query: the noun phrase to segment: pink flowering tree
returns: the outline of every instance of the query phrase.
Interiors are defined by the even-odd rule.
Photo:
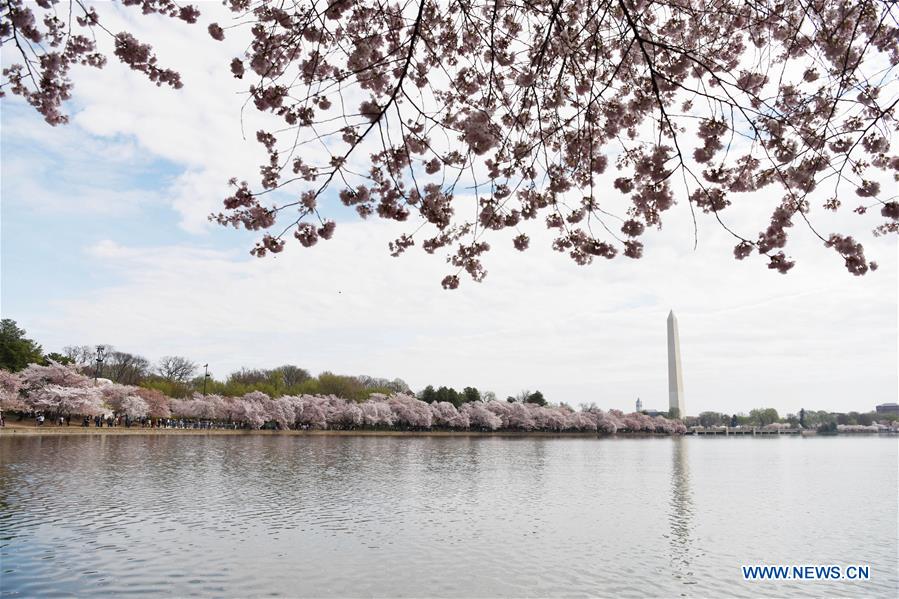
[[[571,416],[572,412],[563,408],[550,406],[544,407],[532,404],[524,404],[530,406],[535,423],[535,429],[558,432],[573,428]]]
[[[19,394],[21,388],[23,383],[21,376],[15,373],[0,369],[0,410],[24,411],[26,407]]]
[[[519,403],[507,404],[509,408],[507,413],[505,426],[514,430],[529,431],[536,429],[535,412],[537,411],[532,408],[539,407],[533,404]],[[491,404],[499,404],[502,402],[491,402]]]
[[[456,429],[467,429],[470,425],[470,421],[467,415],[459,412],[455,406],[449,402],[436,402],[429,404],[432,416],[432,425],[438,427]]]
[[[222,396],[215,394],[209,394],[204,396],[196,392],[193,396],[195,400],[201,402],[201,407],[198,411],[198,417],[205,420],[227,420],[227,409],[225,400]]]
[[[592,414],[585,412],[570,413],[569,422],[570,428],[580,431],[598,431],[598,423],[596,418]]]
[[[360,405],[363,415],[363,422],[365,426],[374,427],[389,427],[393,426],[395,422],[395,418],[389,404],[384,400],[383,396],[376,398],[371,398]]]
[[[73,365],[64,365],[51,361],[49,365],[30,364],[20,373],[22,384],[22,388],[26,393],[45,385],[52,384],[65,387],[85,387],[94,385],[94,381],[78,372],[78,368]]]
[[[606,421],[613,425],[619,430],[625,429],[624,418],[624,414],[622,411],[613,409],[608,411],[606,415]]]
[[[93,386],[79,387],[62,386],[55,384],[48,384],[39,388],[30,390],[24,399],[25,406],[31,410],[57,414],[74,415],[97,415],[105,412],[102,394],[98,388]]]
[[[234,420],[244,423],[252,429],[258,429],[262,427],[267,420],[267,416],[259,402],[253,401],[247,401],[243,398],[235,398],[234,409]]]
[[[305,426],[318,429],[324,429],[328,428],[328,417],[327,419],[328,407],[327,402],[324,398],[316,396],[303,396],[303,403],[299,412],[296,417],[296,422]]]
[[[403,426],[415,429],[427,429],[432,426],[433,418],[432,413],[428,404],[410,395],[400,393],[390,396],[388,403],[394,415],[394,421],[396,425]]]
[[[214,221],[262,233],[254,255],[281,252],[290,237],[306,248],[333,236],[336,224],[324,217],[322,203],[335,197],[361,215],[409,223],[408,230],[389,245],[394,256],[417,244],[427,253],[445,252],[452,268],[441,283],[455,289],[463,272],[478,282],[487,274],[482,260],[503,229],[519,251],[529,248],[528,223],[538,223],[553,232],[552,248],[583,265],[596,259],[641,258],[644,236],[661,226],[666,212],[677,202],[687,203],[695,218],[702,214],[732,236],[737,260],[756,253],[774,271],[786,273],[795,263],[785,252],[792,227],[807,228],[857,276],[875,268],[860,242],[844,232],[818,229],[821,211],[855,211],[875,236],[899,231],[899,205],[893,192],[899,157],[891,148],[896,125],[899,30],[892,0],[756,3],[735,0],[663,2],[651,0],[494,2],[425,0],[403,3],[339,0],[286,3],[269,0],[225,0],[234,20],[222,23],[203,22],[198,8],[168,0],[120,0],[144,12],[202,25],[215,41],[236,34],[249,42],[242,56],[222,55],[234,77],[246,81],[249,106],[278,119],[281,125],[255,133],[268,155],[256,183],[232,180],[233,191]],[[71,97],[73,65],[103,68],[109,55],[159,85],[179,89],[183,84],[176,65],[160,65],[150,44],[130,32],[109,30],[97,8],[75,0],[9,0],[0,14],[0,39],[9,59],[0,81],[2,92],[21,96],[53,125],[66,122],[63,105]],[[768,218],[740,230],[730,220],[731,207],[769,189],[777,199]],[[322,158],[312,161],[306,147],[324,147]]]
[[[488,402],[485,402],[485,408],[495,415],[500,420],[500,424],[498,428],[510,428],[510,415],[512,408],[510,403],[499,401],[492,401]]]
[[[103,413],[104,398],[101,387],[95,385],[93,380],[80,374],[74,366],[66,366],[52,361],[48,366],[31,364],[20,373],[21,387],[21,398],[27,409],[63,414],[77,414],[90,415]]]
[[[154,389],[138,388],[135,394],[142,399],[147,405],[148,416],[155,418],[166,418],[171,415],[170,400],[166,395],[159,391]]]
[[[293,406],[290,402],[282,401],[281,398],[275,399],[270,398],[261,402],[261,406],[265,413],[266,421],[274,422],[279,429],[285,430],[289,428],[296,420]]]
[[[245,413],[244,404],[240,398],[230,397],[225,397],[224,400],[222,419],[227,422],[243,422],[243,418],[241,416]]]
[[[123,405],[127,397],[136,397],[138,392],[138,387],[113,383],[106,383],[98,386],[101,395],[106,406],[114,412],[118,414],[124,414]]]
[[[460,412],[468,418],[470,427],[484,431],[493,431],[499,429],[503,424],[502,418],[488,408],[486,403],[479,400],[475,402],[468,402],[462,405]],[[489,402],[493,404],[499,402]]]
[[[333,427],[338,427],[344,429],[354,429],[361,426],[364,421],[364,413],[359,405],[342,399],[341,403],[337,405],[329,415],[329,425]]]
[[[303,396],[282,396],[277,399],[290,425],[295,425],[302,410],[304,403]]]
[[[194,417],[195,413],[195,405],[193,401],[188,399],[181,399],[175,398],[171,400],[170,405],[171,414],[175,417],[188,418]]]
[[[140,396],[133,394],[125,397],[121,403],[120,410],[123,414],[133,419],[139,419],[147,416],[149,412],[149,405]]]

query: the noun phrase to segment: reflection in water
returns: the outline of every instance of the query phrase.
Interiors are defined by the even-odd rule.
[[[687,439],[674,436],[672,450],[671,491],[669,518],[670,534],[669,541],[671,552],[671,565],[676,577],[688,584],[692,584],[691,579],[693,575],[691,569],[693,542],[691,535],[693,516],[693,504],[690,486],[690,475]]]
[[[9,437],[0,432],[0,597],[159,595],[229,597],[461,597],[590,596],[631,597],[800,595],[851,596],[896,596],[896,439],[863,438],[754,440],[533,438],[260,436],[94,435],[79,437]],[[851,584],[844,581],[790,582],[768,588],[736,579],[739,564],[751,559],[822,560],[833,554],[871,565],[872,580]],[[852,510],[872,514],[881,526],[841,528],[839,535],[821,536],[821,522]],[[790,517],[762,531],[759,522],[790,510]]]

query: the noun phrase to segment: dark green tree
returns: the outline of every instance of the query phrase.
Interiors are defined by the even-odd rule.
[[[26,331],[18,327],[15,321],[11,319],[1,319],[0,324],[0,368],[15,372],[24,369],[29,363],[43,363],[43,351],[40,345],[34,341],[25,337]]]
[[[730,427],[735,428],[733,427],[737,427],[738,423],[738,419],[736,414],[733,414],[730,421]]]
[[[67,356],[56,352],[51,352],[46,355],[43,360],[43,365],[48,365],[51,360],[60,364],[67,365],[73,363],[73,360]]]
[[[818,433],[823,434],[837,434],[838,430],[837,426],[837,422],[835,420],[831,420],[831,421],[820,424],[817,429]]]
[[[477,388],[469,387],[464,387],[462,394],[462,399],[465,403],[470,402],[481,401],[481,394]]]
[[[800,410],[799,415],[799,423],[804,429],[806,426],[806,413],[804,409],[804,408]]]
[[[429,385],[419,393],[419,399],[428,403],[432,403],[437,401],[437,395],[433,385]]]
[[[455,389],[442,386],[436,390],[436,401],[443,402],[450,402],[456,407],[460,406],[462,402],[461,397]]]
[[[537,404],[541,406],[546,406],[547,402],[542,393],[538,390],[529,395],[526,400],[528,404],[529,403]]]

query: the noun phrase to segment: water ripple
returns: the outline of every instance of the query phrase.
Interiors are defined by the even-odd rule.
[[[0,438],[0,596],[104,595],[405,597],[432,596],[590,597],[813,595],[897,595],[896,542],[897,458],[893,439],[779,439],[763,442],[693,438],[631,439],[468,438],[101,436]],[[867,582],[743,583],[738,566],[748,563],[869,563],[875,576]],[[844,525],[843,514],[863,514],[868,525]]]

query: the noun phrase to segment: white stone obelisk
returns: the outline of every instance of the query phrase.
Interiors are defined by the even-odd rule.
[[[681,360],[679,342],[678,322],[672,310],[669,314],[667,321],[668,361],[669,405],[670,412],[674,417],[683,418],[687,415],[685,411]]]

